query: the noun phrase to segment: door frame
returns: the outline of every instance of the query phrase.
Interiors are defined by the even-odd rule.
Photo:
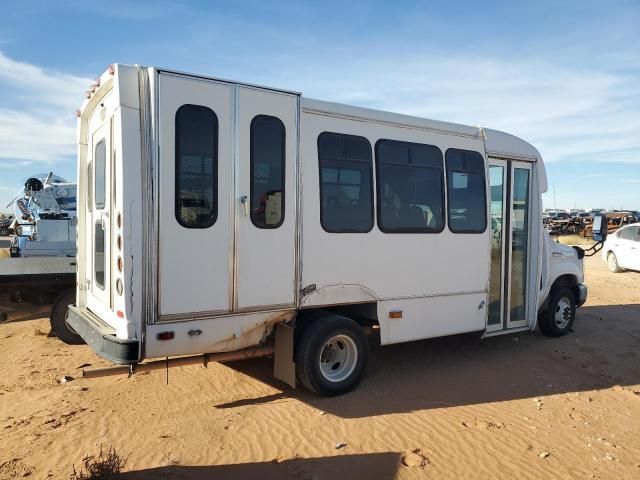
[[[524,289],[524,297],[525,314],[523,319],[517,320],[511,320],[511,303],[512,293],[511,289],[513,250],[513,189],[515,169],[519,168],[529,170],[528,181],[527,232],[527,247],[526,270],[525,278],[529,279],[529,274],[531,266],[531,242],[532,238],[531,231],[532,218],[531,214],[532,208],[532,187],[533,165],[528,162],[488,157],[488,167],[494,166],[503,167],[503,213],[501,238],[502,242],[501,277],[501,283],[500,288],[501,296],[500,323],[488,325],[489,316],[487,314],[486,333],[496,333],[525,328],[528,326],[529,296],[533,291],[527,283]],[[491,206],[489,196],[489,211]]]
[[[529,295],[532,291],[528,283],[531,264],[531,196],[532,174],[532,167],[531,163],[508,160],[509,170],[508,197],[509,203],[509,241],[504,245],[509,247],[508,264],[504,271],[506,273],[508,267],[508,284],[506,301],[504,310],[507,314],[503,320],[504,330],[509,330],[515,328],[525,327],[528,325]],[[515,173],[516,168],[528,170],[527,199],[527,218],[526,229],[527,237],[526,241],[527,249],[527,253],[525,261],[526,268],[526,272],[524,276],[527,281],[524,287],[524,302],[525,311],[524,318],[520,320],[513,320],[511,317],[511,306],[512,292],[511,287],[513,259],[513,231],[512,224],[514,211],[513,206],[513,189]]]
[[[86,263],[89,268],[85,271],[85,281],[87,285],[86,306],[98,315],[105,316],[111,309],[111,245],[111,215],[113,199],[111,181],[113,170],[112,157],[111,118],[99,125],[91,134],[91,150],[88,155],[87,170],[90,174],[89,197],[84,207],[87,213],[86,229],[85,236],[89,248],[85,250]],[[95,149],[102,140],[105,144],[105,186],[104,190],[105,202],[103,209],[97,210],[95,206]],[[95,271],[95,227],[98,221],[102,222],[104,233],[104,284],[102,289],[97,286]]]
[[[505,217],[511,213],[507,211],[507,206],[511,205],[507,201],[507,177],[509,170],[509,165],[507,160],[490,158],[488,160],[488,168],[489,174],[488,179],[489,195],[488,193],[490,218],[491,218],[491,197],[490,168],[494,166],[503,168],[502,175],[502,213],[501,236],[501,248],[500,281],[500,322],[496,324],[489,324],[489,308],[487,308],[487,317],[486,332],[489,333],[504,330],[505,308],[505,301],[504,297],[505,285],[505,264],[506,260],[505,249],[506,244],[505,239],[506,232],[505,225]],[[491,277],[491,261],[490,259],[490,279]],[[490,302],[490,290],[487,297]],[[491,257],[492,246],[489,253]],[[493,241],[493,230],[492,235],[491,241]]]

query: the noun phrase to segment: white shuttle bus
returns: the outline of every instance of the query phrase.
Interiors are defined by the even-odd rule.
[[[448,123],[304,98],[298,93],[162,69],[114,64],[91,87],[78,114],[78,285],[76,305],[70,307],[66,324],[101,356],[121,365],[101,374],[197,361],[215,361],[274,354],[274,376],[292,385],[297,381],[320,395],[336,395],[356,386],[368,360],[368,335],[375,335],[383,345],[469,332],[490,336],[535,329],[537,323],[544,334],[560,337],[572,329],[576,309],[586,301],[581,250],[553,243],[543,230],[541,194],[547,190],[545,168],[539,152],[525,141],[500,131]]]

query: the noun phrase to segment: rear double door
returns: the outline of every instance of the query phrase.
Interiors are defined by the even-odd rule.
[[[255,311],[291,306],[295,303],[296,216],[297,210],[296,186],[298,98],[295,94],[161,72],[158,81],[159,105],[159,157],[158,300],[159,320],[203,317],[241,311]]]

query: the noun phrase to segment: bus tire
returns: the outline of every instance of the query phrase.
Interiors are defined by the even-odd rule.
[[[52,332],[61,340],[65,343],[71,345],[80,345],[85,343],[81,336],[76,333],[73,328],[68,325],[66,321],[68,313],[68,306],[75,303],[76,294],[75,290],[69,290],[59,296],[53,306],[50,317],[50,321]]]
[[[576,303],[575,294],[573,290],[567,286],[563,286],[556,289],[552,290],[549,303],[545,311],[541,312],[538,321],[540,329],[544,335],[552,337],[560,337],[565,335],[571,331],[575,319],[576,309]]]
[[[360,381],[368,360],[368,343],[363,330],[355,321],[339,315],[331,314],[315,319],[302,333],[298,341],[295,355],[296,371],[299,380],[307,389],[321,396],[333,396],[343,394],[355,388]]]

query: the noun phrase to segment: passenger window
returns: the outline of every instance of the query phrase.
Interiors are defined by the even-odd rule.
[[[176,112],[175,128],[176,132],[175,143],[176,181],[175,214],[177,221],[185,228],[208,228],[216,222],[218,212],[217,195],[217,167],[218,120],[214,112],[207,107],[194,105],[184,105]]]
[[[369,232],[373,227],[372,155],[370,143],[363,137],[325,132],[318,137],[318,150],[320,173],[320,206],[321,224],[325,231],[335,233],[344,233],[348,232],[361,233]]]
[[[386,233],[418,233],[441,232],[444,227],[444,182],[442,153],[437,146],[388,140],[379,140],[376,145],[376,167],[377,171],[378,221],[379,228]]]
[[[258,115],[252,120],[250,128],[250,145],[251,181],[250,191],[251,205],[251,221],[257,228],[277,228],[283,223],[284,219],[285,194],[284,190],[285,174],[285,126],[276,116]]]
[[[454,149],[449,149],[446,153],[448,212],[448,219],[449,229],[455,233],[481,233],[485,231],[487,226],[486,191],[484,160],[480,153],[473,151]]]
[[[96,146],[94,154],[94,163],[95,173],[94,178],[95,182],[94,186],[95,204],[96,209],[101,210],[105,208],[106,177],[106,144],[103,138]]]

